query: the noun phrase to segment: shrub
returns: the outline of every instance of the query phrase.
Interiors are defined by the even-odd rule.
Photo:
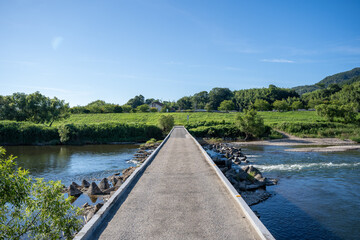
[[[264,134],[266,129],[265,128],[264,122],[261,116],[257,115],[257,112],[254,110],[245,111],[243,114],[239,114],[236,119],[237,120],[237,124],[240,130],[240,131],[245,133],[245,141],[249,139],[251,137],[260,137]]]
[[[163,132],[167,133],[173,128],[174,124],[174,117],[171,115],[161,115],[159,119],[159,125]]]

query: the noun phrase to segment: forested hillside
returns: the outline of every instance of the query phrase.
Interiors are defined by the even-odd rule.
[[[335,74],[327,77],[325,78],[319,82],[313,85],[308,85],[300,86],[292,88],[294,90],[300,95],[304,94],[305,93],[312,92],[319,89],[326,88],[332,84],[337,84],[340,86],[347,84],[350,84],[357,81],[360,81],[360,68],[354,68],[352,70]]]

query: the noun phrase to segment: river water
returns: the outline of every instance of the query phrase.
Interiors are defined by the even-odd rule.
[[[279,178],[279,184],[266,188],[274,195],[266,201],[251,207],[260,214],[260,219],[270,231],[276,239],[359,239],[360,233],[360,151],[351,151],[339,153],[291,152],[283,151],[290,147],[272,146],[243,146],[243,151],[253,165],[259,168],[266,177]],[[10,146],[6,147],[8,153],[18,156],[17,165],[30,170],[31,176],[44,178],[46,180],[60,180],[67,186],[73,181],[80,183],[82,179],[98,182],[104,177],[120,172],[124,169],[135,165],[129,161],[137,150],[138,145],[87,145],[85,146]],[[86,203],[95,204],[102,201],[101,197],[94,199],[90,199],[83,193],[75,202],[76,207]]]
[[[18,157],[16,161],[19,167],[30,170],[30,175],[34,178],[43,178],[47,181],[52,180],[60,180],[65,186],[69,186],[71,182],[75,182],[81,185],[81,181],[85,179],[91,183],[92,181],[99,183],[102,178],[110,176],[123,170],[131,166],[135,166],[135,164],[128,161],[132,159],[139,145],[86,145],[82,146],[6,146],[7,153]],[[86,202],[93,205],[102,201],[102,196],[89,198],[86,194],[82,194],[73,204],[79,207]]]
[[[266,188],[274,195],[264,202],[251,207],[260,214],[260,219],[276,239],[360,239],[360,151],[352,151],[336,153],[294,152],[283,151],[290,147],[272,146],[248,146],[243,148],[243,152],[247,155],[250,162],[260,169],[266,177],[274,177],[279,179],[278,185]]]

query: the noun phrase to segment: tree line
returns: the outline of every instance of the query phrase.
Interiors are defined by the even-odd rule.
[[[69,117],[69,113],[77,114],[96,113],[118,113],[141,112],[157,112],[158,108],[150,107],[150,103],[157,103],[162,106],[161,111],[164,112],[187,111],[242,111],[246,110],[269,111],[273,110],[280,111],[286,111],[304,109],[316,109],[321,116],[325,116],[328,120],[333,121],[338,118],[342,118],[349,122],[355,121],[356,112],[360,111],[360,81],[349,84],[342,85],[334,84],[300,96],[293,89],[281,88],[271,85],[266,88],[257,88],[231,91],[230,89],[216,87],[209,91],[202,91],[190,96],[185,96],[175,101],[162,101],[158,99],[151,98],[147,99],[142,95],[138,95],[130,99],[123,105],[108,103],[102,100],[98,100],[90,103],[85,106],[77,106],[70,108],[68,103],[55,97],[52,99],[37,92],[28,95],[23,93],[15,93],[10,96],[0,96],[0,119],[4,120],[31,121],[37,123],[43,123],[51,125],[54,121]]]
[[[0,96],[0,119],[3,120],[28,121],[39,123],[43,123],[51,125],[55,121],[68,117],[70,108],[68,103],[55,97],[51,99],[37,92],[31,94],[19,93],[15,93],[9,96]]]

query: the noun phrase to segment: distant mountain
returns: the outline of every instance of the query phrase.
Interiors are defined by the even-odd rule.
[[[300,95],[301,95],[305,93],[315,91],[315,90],[328,87],[331,84],[337,84],[341,86],[345,84],[350,84],[357,81],[360,81],[360,68],[354,68],[352,70],[335,74],[330,76],[328,76],[319,82],[313,85],[308,85],[300,86],[292,88],[294,90]]]

